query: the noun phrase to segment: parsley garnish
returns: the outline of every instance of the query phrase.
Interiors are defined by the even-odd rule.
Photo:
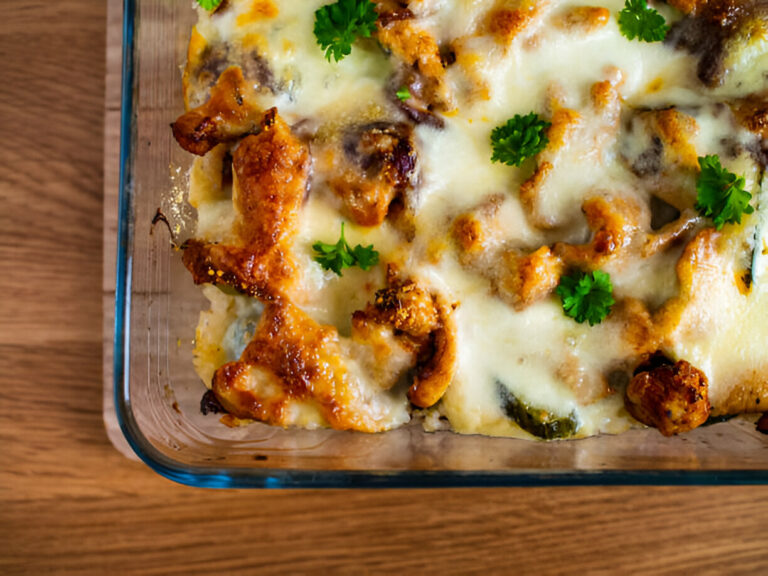
[[[404,86],[403,85],[396,93],[397,98],[401,101],[404,101],[411,98],[412,96],[408,88]]]
[[[664,40],[669,29],[664,18],[660,13],[653,9],[648,7],[646,0],[626,0],[624,9],[619,12],[618,18],[618,22],[621,33],[627,38],[631,40],[637,38],[646,42],[655,42]]]
[[[716,154],[697,158],[701,171],[696,184],[697,194],[696,209],[704,216],[712,218],[717,230],[721,229],[725,223],[740,223],[742,214],[750,214],[755,210],[749,203],[752,196],[745,188],[745,178],[737,176],[721,166],[720,159]]]
[[[199,5],[206,10],[212,10],[216,8],[221,4],[222,0],[197,0]]]
[[[332,56],[337,62],[351,53],[351,45],[359,35],[368,38],[375,31],[378,15],[375,10],[375,4],[369,0],[338,0],[335,4],[323,6],[315,12],[314,33],[318,43],[325,52],[325,57],[329,62]]]
[[[334,271],[337,275],[342,276],[342,269],[357,266],[364,270],[368,270],[379,263],[379,253],[373,249],[373,244],[366,247],[359,244],[353,248],[349,244],[346,240],[344,234],[344,224],[342,221],[340,238],[336,244],[328,244],[318,241],[313,245],[313,249],[316,253],[314,260],[320,264],[324,269]]]
[[[491,161],[500,162],[510,166],[520,166],[524,160],[535,155],[545,148],[548,142],[546,131],[552,124],[539,118],[537,114],[532,112],[525,116],[516,115],[505,124],[494,128],[491,134],[491,143],[493,151]]]
[[[591,326],[598,324],[607,316],[615,302],[612,294],[613,290],[609,274],[596,269],[592,274],[586,273],[578,273],[568,276],[563,276],[556,290],[562,301],[562,305],[566,315],[581,323],[588,321]]]

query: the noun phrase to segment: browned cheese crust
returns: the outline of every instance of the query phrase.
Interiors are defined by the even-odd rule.
[[[350,387],[337,331],[332,327],[318,324],[298,308],[286,301],[279,300],[268,304],[264,311],[253,339],[244,351],[240,361],[226,364],[217,370],[214,376],[212,389],[224,408],[231,414],[240,418],[254,419],[271,424],[283,426],[291,422],[288,412],[294,402],[306,402],[315,407],[332,427],[338,429],[352,429],[370,432],[380,431],[383,427],[373,413],[365,410],[364,405],[356,400]]]
[[[263,113],[255,103],[253,88],[245,80],[240,67],[232,66],[224,70],[211,90],[209,100],[204,104],[180,116],[172,125],[173,134],[180,146],[190,153],[203,156],[221,142],[231,141],[258,129],[260,120]]]
[[[350,373],[348,356],[334,327],[319,324],[287,300],[277,299],[267,304],[253,338],[238,361],[226,364],[215,372],[212,389],[224,408],[234,416],[285,426],[293,422],[291,412],[299,403],[315,409],[332,428],[375,432],[387,429],[389,420],[361,396],[361,386]],[[379,373],[385,373],[381,366],[391,362],[396,351],[404,351],[409,365],[415,368],[415,376],[408,395],[414,405],[427,408],[439,401],[453,377],[456,361],[455,329],[451,317],[451,308],[410,279],[401,280],[394,266],[389,266],[388,287],[377,292],[374,301],[364,310],[355,312],[352,321],[352,343],[369,348]],[[363,376],[384,390],[394,383],[378,380],[376,368]]]
[[[490,34],[498,42],[506,47],[539,16],[548,2],[547,0],[501,0],[487,14],[479,32]]]
[[[555,25],[570,33],[576,32],[586,34],[594,32],[607,25],[610,20],[610,10],[604,7],[586,6],[573,6],[567,8],[560,13],[554,21]]]
[[[296,271],[290,248],[297,229],[299,211],[305,195],[310,161],[307,147],[294,136],[289,128],[273,109],[266,114],[261,124],[261,133],[245,137],[233,153],[233,162],[236,190],[233,196],[234,207],[238,218],[236,227],[237,241],[236,245],[208,244],[192,239],[186,245],[183,256],[184,263],[191,272],[196,283],[226,284],[245,294],[268,298],[287,293],[296,280]]]

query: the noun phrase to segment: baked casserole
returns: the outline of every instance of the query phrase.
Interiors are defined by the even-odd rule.
[[[210,302],[197,327],[194,363],[208,388],[202,407],[225,412],[230,426],[257,420],[272,425],[382,432],[418,419],[426,430],[546,439],[583,437],[647,424],[670,436],[731,415],[764,411],[768,405],[768,195],[764,175],[768,157],[768,3],[760,0],[578,0],[301,0],[200,0],[183,76],[185,110],[171,126],[178,144],[196,157],[189,174],[188,203],[197,210],[197,231],[180,244],[183,262]]]

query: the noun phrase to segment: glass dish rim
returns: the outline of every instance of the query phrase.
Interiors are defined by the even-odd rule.
[[[458,471],[399,470],[393,471],[325,470],[302,470],[267,468],[211,468],[181,464],[156,449],[141,431],[132,411],[129,368],[126,361],[130,356],[131,277],[133,220],[132,208],[136,123],[135,97],[137,92],[134,71],[138,55],[135,43],[135,30],[138,12],[138,0],[123,0],[122,68],[118,235],[116,266],[113,379],[114,398],[117,419],[123,434],[137,456],[160,475],[184,485],[213,488],[395,488],[456,487],[640,485],[751,485],[768,484],[768,470],[753,469],[729,470],[648,469],[644,470],[558,470],[546,472],[522,469],[506,471]]]

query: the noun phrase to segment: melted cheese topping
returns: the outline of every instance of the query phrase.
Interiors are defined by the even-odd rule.
[[[401,270],[454,303],[458,356],[454,378],[433,413],[444,417],[455,432],[528,437],[503,408],[504,389],[535,408],[560,416],[572,415],[579,425],[577,436],[620,432],[635,422],[624,409],[622,388],[647,344],[630,339],[622,303],[638,299],[652,314],[681,295],[681,280],[675,268],[686,244],[708,224],[693,214],[689,227],[657,252],[640,256],[645,237],[665,231],[650,229],[652,196],[686,216],[695,202],[696,157],[717,153],[726,167],[745,178],[756,208],[767,202],[758,198],[763,167],[755,160],[760,138],[739,125],[728,104],[736,99],[768,90],[766,44],[759,40],[728,57],[732,73],[720,88],[707,89],[696,76],[698,56],[664,43],[630,42],[620,34],[615,17],[624,0],[594,0],[586,10],[581,0],[479,2],[467,0],[409,1],[413,24],[456,57],[439,81],[450,95],[450,106],[443,103],[439,126],[426,121],[415,126],[419,176],[414,195],[413,234],[409,237],[389,221],[368,228],[351,223],[330,187],[320,158],[327,135],[375,121],[402,122],[406,119],[391,96],[393,79],[409,65],[371,40],[357,40],[350,55],[338,63],[326,61],[313,33],[314,12],[327,1],[228,0],[226,8],[212,14],[201,9],[190,50],[192,70],[222,45],[230,46],[227,59],[243,66],[261,108],[275,107],[296,133],[307,133],[315,167],[292,249],[302,275],[295,303],[316,322],[336,327],[343,340],[350,335],[351,314],[364,308],[384,282],[382,266],[369,272],[347,269],[341,278],[313,262],[313,242],[335,242],[344,220],[349,244],[375,245],[382,262],[397,262]],[[722,229],[712,260],[695,263],[706,273],[675,324],[660,335],[659,347],[672,357],[689,360],[709,377],[710,398],[717,413],[751,409],[746,398],[768,400],[768,273],[768,227],[758,212]],[[625,201],[635,226],[616,256],[588,267],[610,272],[617,304],[608,319],[595,327],[565,317],[558,297],[551,293],[521,309],[504,299],[494,279],[509,251],[527,253],[559,242],[575,246],[588,242],[593,232],[581,208],[593,196]],[[197,335],[196,366],[206,384],[220,365],[237,360],[252,336],[262,306],[252,297],[227,295],[208,287],[211,310],[202,313]],[[191,173],[189,201],[198,210],[197,239],[225,243],[232,238],[236,217],[231,204],[232,184],[220,183],[225,150],[217,149],[196,161]],[[514,115],[532,111],[550,119],[562,114],[564,137],[519,169],[491,162],[490,131]],[[493,221],[494,245],[469,265],[458,250],[450,228],[459,215],[472,212],[493,196],[500,198]],[[297,404],[285,423],[306,426],[326,425],[318,410]],[[387,393],[392,427],[407,421],[404,387]],[[554,168],[541,182],[534,182],[534,168],[546,161]],[[248,58],[270,73],[249,78],[244,60]],[[194,106],[205,100],[189,82],[187,100]],[[364,382],[364,362],[356,358],[349,369]],[[534,209],[521,200],[521,189],[529,181]],[[664,5],[660,9],[673,23],[683,16]],[[515,28],[502,27],[505,15],[516,14]],[[680,113],[673,118],[658,112],[669,109]],[[751,285],[739,279],[750,269]]]

